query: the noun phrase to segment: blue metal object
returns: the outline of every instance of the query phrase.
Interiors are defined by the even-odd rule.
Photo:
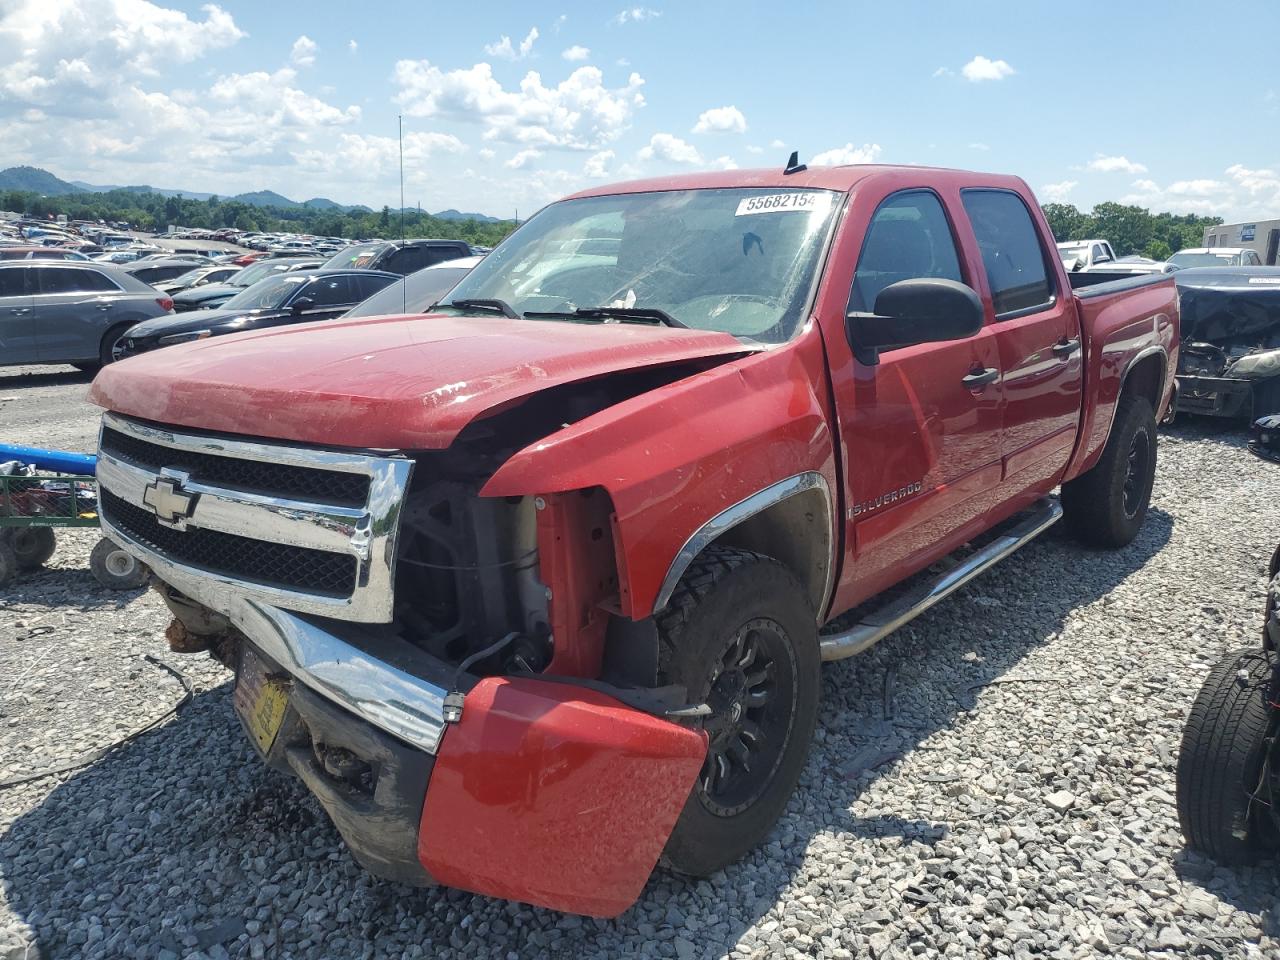
[[[89,454],[79,454],[53,450],[0,443],[0,462],[14,460],[35,466],[37,469],[62,473],[92,476],[96,471],[96,456]]]

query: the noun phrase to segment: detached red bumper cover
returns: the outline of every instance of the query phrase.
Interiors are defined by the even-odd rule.
[[[418,837],[418,859],[437,882],[483,894],[601,918],[615,916],[633,904],[651,873],[702,766],[706,749],[705,734],[635,710],[604,694],[572,684],[530,679],[486,678],[467,694],[461,722],[451,725],[442,740],[429,781]]]

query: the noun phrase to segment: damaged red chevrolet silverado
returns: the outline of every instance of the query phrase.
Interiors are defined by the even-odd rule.
[[[705,876],[742,856],[768,834],[798,782],[817,717],[821,662],[861,651],[1051,525],[1060,515],[1089,544],[1124,546],[1144,521],[1155,469],[1157,420],[1170,402],[1179,331],[1173,279],[1156,274],[1073,290],[1033,196],[1021,179],[936,169],[859,166],[807,170],[793,163],[784,171],[731,171],[601,187],[547,206],[493,252],[429,315],[304,325],[184,345],[106,367],[92,394],[104,409],[98,470],[104,530],[149,567],[172,612],[175,649],[209,649],[237,672],[234,702],[250,738],[269,764],[299,776],[325,807],[355,856],[374,873],[606,917],[627,909],[659,861],[682,873]]]

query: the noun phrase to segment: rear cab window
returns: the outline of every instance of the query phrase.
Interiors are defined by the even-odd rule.
[[[979,245],[997,320],[1049,309],[1056,301],[1055,281],[1051,278],[1046,254],[1030,212],[1020,196],[1010,191],[984,188],[962,190],[962,202]]]

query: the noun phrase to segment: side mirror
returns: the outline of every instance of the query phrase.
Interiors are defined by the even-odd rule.
[[[918,278],[900,281],[884,288],[876,298],[874,313],[850,312],[847,316],[847,335],[856,359],[867,366],[879,363],[879,349],[929,342],[942,342],[964,339],[980,332],[985,314],[981,300],[974,290],[959,282],[938,278]]]
[[[304,297],[296,300],[291,304],[291,311],[293,315],[297,316],[302,314],[305,310],[309,309],[315,305],[315,301],[311,298]]]

